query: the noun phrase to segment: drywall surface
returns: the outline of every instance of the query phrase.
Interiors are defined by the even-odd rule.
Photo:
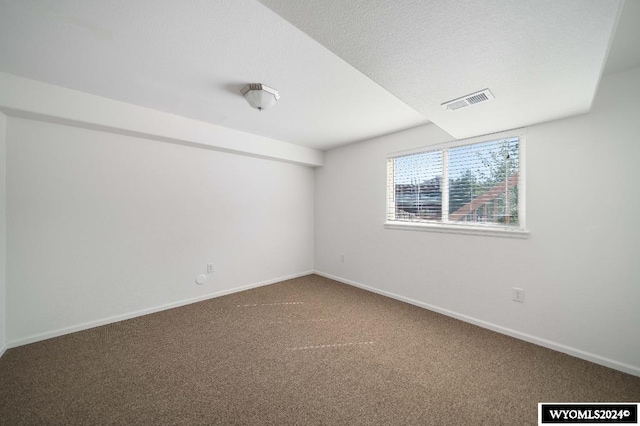
[[[526,134],[527,222],[530,238],[521,239],[385,229],[386,154],[445,141],[450,137],[432,124],[329,151],[325,155],[325,166],[316,170],[315,233],[315,267],[317,271],[425,306],[607,365],[640,375],[640,341],[637,337],[640,323],[640,230],[637,223],[640,212],[638,185],[640,181],[640,119],[640,68],[604,78],[590,114],[529,127]],[[525,303],[511,301],[513,286],[525,289]]]
[[[59,334],[149,311],[307,272],[313,269],[313,170],[309,167],[62,125],[9,117],[7,124],[8,180],[7,184],[8,270],[7,290],[8,310],[7,332],[10,347]],[[207,262],[213,262],[215,270],[203,285],[196,284],[197,275],[206,273]]]
[[[201,147],[312,166],[318,166],[322,164],[323,153],[317,150],[201,121],[195,120],[70,89],[0,72],[0,110],[10,116],[15,116],[110,132],[120,134]]]
[[[7,340],[6,337],[6,116],[0,112],[0,357],[5,352]]]
[[[482,2],[470,1],[438,1],[352,0],[329,5],[322,1],[276,0],[259,0],[315,39],[444,130],[458,138],[466,138],[587,112],[595,95],[603,64],[623,2],[618,0],[604,0],[593,2],[574,0],[539,2],[496,0]],[[442,103],[467,96],[488,87],[497,101],[458,110],[454,115],[441,107]]]

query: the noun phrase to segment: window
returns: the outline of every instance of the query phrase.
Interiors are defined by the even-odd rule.
[[[501,233],[524,234],[524,174],[522,156],[524,149],[524,135],[511,133],[464,141],[457,141],[418,151],[390,156],[387,163],[387,226],[459,231],[477,233]]]

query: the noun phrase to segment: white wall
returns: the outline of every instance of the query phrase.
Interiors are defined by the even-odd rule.
[[[256,284],[270,282],[313,270],[313,169],[303,166],[80,128],[13,117],[7,117],[7,240],[8,262],[7,296],[8,304],[7,330],[9,347],[99,324]],[[196,275],[206,272],[206,262],[215,262],[216,271],[203,286],[195,285]]]
[[[0,112],[0,357],[5,352],[7,340],[6,337],[6,116]]]
[[[640,376],[640,241],[638,184],[640,180],[640,69],[605,77],[590,114],[529,127],[526,138],[527,202],[527,226],[532,234],[525,240],[478,236],[384,229],[385,211],[385,158],[388,153],[450,140],[447,135],[432,124],[326,152],[325,166],[316,170],[315,267],[318,271],[357,285],[367,286],[482,325],[635,374]],[[525,304],[511,301],[512,286],[525,288]],[[345,253],[345,263],[340,262],[340,253]]]

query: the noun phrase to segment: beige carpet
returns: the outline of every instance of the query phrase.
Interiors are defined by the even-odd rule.
[[[313,275],[8,350],[0,360],[0,425],[70,424],[224,424],[421,425],[536,424],[538,401],[640,401],[640,378],[609,369],[340,283]]]

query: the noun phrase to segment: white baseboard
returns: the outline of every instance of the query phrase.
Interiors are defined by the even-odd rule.
[[[385,296],[436,312],[469,323],[503,334],[563,353],[636,376],[640,376],[640,367],[621,362],[558,343],[534,336],[478,319],[446,309],[445,309],[393,293],[378,289],[347,279],[336,276],[316,270],[315,274]]]
[[[222,296],[250,289],[272,284],[283,281],[309,275],[314,273],[313,270],[276,278],[216,292],[188,299],[182,300],[123,314],[58,329],[11,341],[4,345],[4,349],[16,347],[84,330],[133,318],[190,304]]]
[[[2,357],[8,348],[7,343],[3,342],[1,347],[0,345],[0,358]]]

